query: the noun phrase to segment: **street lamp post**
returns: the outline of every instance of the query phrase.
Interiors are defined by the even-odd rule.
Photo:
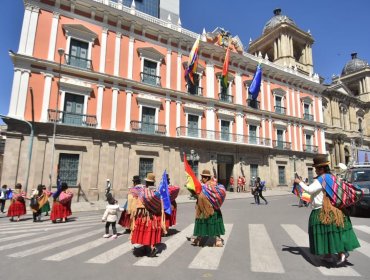
[[[7,119],[11,119],[23,122],[30,126],[30,140],[28,150],[28,162],[27,166],[26,179],[24,188],[26,193],[27,193],[28,189],[28,184],[29,178],[30,168],[32,153],[33,140],[34,136],[34,132],[33,127],[31,123],[25,120],[20,119],[12,117],[7,116],[0,114],[0,118]]]
[[[57,122],[59,118],[59,114],[58,110],[59,102],[60,89],[61,69],[61,65],[62,57],[64,54],[64,49],[60,48],[58,49],[59,59],[59,65],[57,89],[56,111],[56,116],[54,120],[53,132],[52,145],[51,165],[49,177],[49,190],[51,190],[52,182],[53,182],[54,168],[54,162],[55,144],[56,130]]]

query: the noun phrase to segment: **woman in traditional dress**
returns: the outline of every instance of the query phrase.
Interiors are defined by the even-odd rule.
[[[177,210],[177,206],[176,199],[179,193],[180,188],[179,186],[171,185],[170,183],[170,179],[168,174],[166,174],[167,176],[167,180],[169,193],[170,197],[171,205],[171,215],[165,213],[165,222],[166,232],[168,232],[168,229],[173,226],[176,225]]]
[[[49,200],[47,199],[45,203],[42,205],[41,210],[41,214],[44,213],[45,213],[45,216],[48,216],[51,209],[50,206]],[[45,185],[42,185],[43,191],[43,193],[48,194],[48,199],[51,194],[51,192],[47,191],[47,190]]]
[[[135,220],[133,229],[131,233],[131,244],[139,244],[150,248],[149,257],[155,257],[158,252],[156,245],[161,242],[162,230],[161,198],[159,193],[155,189],[155,175],[152,173],[148,173],[146,179],[145,178],[146,184],[142,194],[140,195],[135,216],[134,218]]]
[[[53,223],[56,223],[57,218],[58,219],[63,223],[67,222],[67,217],[72,215],[71,206],[72,199],[73,197],[73,193],[69,191],[68,192],[68,187],[67,183],[62,183],[61,186],[61,191],[59,195],[57,196],[53,195],[54,199],[54,200],[51,212],[50,219]]]
[[[218,185],[211,180],[211,174],[209,170],[203,170],[201,174],[202,192],[197,196],[196,209],[196,214],[195,225],[193,235],[197,237],[192,239],[192,245],[197,246],[201,246],[202,237],[206,236],[215,238],[214,247],[223,247],[223,240],[220,236],[225,234],[225,229],[222,214],[220,208],[225,198],[226,194],[224,186]]]
[[[360,245],[353,230],[350,218],[341,210],[331,205],[330,199],[325,193],[325,191],[318,179],[321,175],[330,174],[329,162],[325,155],[316,155],[313,160],[316,174],[318,175],[312,184],[308,186],[298,178],[293,181],[299,184],[303,189],[311,195],[311,206],[313,209],[309,218],[309,236],[310,252],[315,255],[321,256],[322,260],[329,262],[336,261],[337,265],[343,264],[347,259],[349,255],[348,252],[360,247]],[[332,259],[334,255],[336,258]]]
[[[13,191],[13,195],[11,201],[11,205],[9,206],[7,216],[10,217],[10,222],[17,221],[16,222],[20,221],[20,216],[25,215],[26,213],[26,209],[25,202],[26,194],[22,189],[22,185],[18,182],[15,186],[15,190]],[[18,217],[15,221],[13,217]]]

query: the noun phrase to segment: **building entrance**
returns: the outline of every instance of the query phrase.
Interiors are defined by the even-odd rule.
[[[232,176],[233,172],[234,163],[234,159],[232,155],[217,155],[217,178],[219,183],[224,185],[228,191],[233,191],[233,186],[230,186],[230,177]]]

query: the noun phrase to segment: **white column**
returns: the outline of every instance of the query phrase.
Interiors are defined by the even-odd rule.
[[[133,77],[133,65],[134,47],[134,41],[135,41],[134,37],[130,36],[129,40],[128,55],[128,73],[127,77],[128,79],[132,79]]]
[[[321,150],[322,148],[321,152],[322,154],[326,154],[325,138],[325,132],[323,128],[321,128]]]
[[[286,99],[286,113],[289,117],[290,113],[290,103],[291,105],[290,100],[290,95],[289,88],[287,88]]]
[[[121,33],[119,32],[116,33],[115,47],[114,64],[114,76],[119,76],[120,57],[121,41]]]
[[[171,64],[171,57],[172,51],[170,47],[169,49],[167,49],[166,66],[166,88],[171,88],[171,71],[172,73]]]
[[[58,24],[60,15],[59,13],[54,11],[53,13],[53,17],[51,27],[51,31],[50,35],[48,53],[48,57],[47,59],[51,61],[54,61],[55,52],[57,35],[58,28]]]
[[[32,56],[33,54],[35,37],[36,33],[38,17],[39,17],[39,8],[37,7],[33,7],[30,20],[28,32],[27,41],[25,52],[26,55]]]
[[[296,115],[300,118],[302,117],[301,110],[301,103],[300,96],[300,92],[298,89],[296,97],[298,99],[296,100],[298,107],[298,115]]]
[[[314,133],[314,144],[315,146],[319,146],[318,143],[318,133],[317,128],[315,128]]]
[[[27,3],[25,3],[25,9],[22,27],[21,35],[18,49],[18,53],[23,54],[27,53],[26,52],[26,48],[27,40],[29,29],[31,16],[32,6]]]
[[[206,68],[206,75],[207,93],[207,97],[211,98],[215,98],[214,80],[214,65],[212,64],[207,63]]]
[[[117,111],[117,105],[118,95],[119,89],[117,88],[112,88],[112,103],[111,120],[111,124],[110,129],[112,130],[116,130]]]
[[[236,131],[237,129],[236,133],[239,135],[243,135],[244,133],[244,125],[243,127],[244,115],[241,113],[243,112],[237,112],[236,115]]]
[[[300,145],[300,149],[298,150],[303,151],[303,147],[302,136],[303,132],[301,123],[300,125],[299,123],[299,133]]]
[[[130,132],[131,112],[131,103],[133,92],[131,90],[127,89],[126,90],[126,109],[125,126],[125,132]]]
[[[170,106],[171,100],[169,96],[167,96],[165,100],[165,117],[166,131],[166,135],[169,136],[170,136]]]
[[[295,89],[293,88],[291,92],[292,98],[291,105],[292,103],[292,116],[295,117],[296,115],[295,104],[296,106],[295,99]]]
[[[182,76],[181,72],[182,62],[181,64],[182,58],[182,53],[180,52],[178,52],[177,61],[177,88],[176,86],[177,91],[181,91],[181,84]]]
[[[44,73],[44,83],[43,100],[42,105],[40,122],[47,122],[48,120],[48,112],[50,100],[51,91],[51,87],[52,83],[53,75],[49,73]]]
[[[294,124],[292,128],[293,133],[292,134],[294,141],[294,147],[296,151],[299,151],[299,149],[297,145],[297,124]]]
[[[180,100],[177,100],[176,103],[176,128],[180,127],[181,125],[181,118],[180,120],[181,112],[181,104],[182,104]]]
[[[265,123],[265,119],[263,116],[261,120],[262,132],[262,138],[266,138]],[[272,139],[271,140],[272,142]]]
[[[29,82],[30,70],[23,70],[22,72],[20,88],[19,93],[17,108],[16,112],[16,116],[21,119],[24,119],[25,110],[27,97],[28,93],[28,86]]]
[[[268,80],[267,83],[267,93],[268,105],[268,109],[271,113],[272,110],[271,105],[271,93],[270,80]]]
[[[319,122],[323,123],[324,122],[323,117],[322,103],[322,99],[321,95],[318,99],[318,103],[319,115]]]
[[[103,85],[98,85],[97,102],[97,109],[96,113],[97,119],[97,128],[102,128],[102,112],[103,100],[104,90],[105,86]]]
[[[317,120],[316,113],[316,100],[315,96],[313,96],[312,109],[313,121],[316,121]]]
[[[108,29],[104,27],[102,31],[101,45],[100,60],[99,71],[103,73],[105,72],[106,53],[107,40],[108,30]]]
[[[287,128],[288,136],[288,142],[292,144],[292,137],[291,133],[292,135],[291,127],[291,123],[288,123],[288,130]]]
[[[262,79],[261,84],[261,88],[260,86],[261,94],[261,98],[260,101],[261,99],[260,107],[261,105],[261,110],[265,110],[265,93],[264,86],[264,82]]]
[[[272,133],[272,121],[273,121],[271,117],[269,119],[269,132],[270,136],[269,134],[270,142],[270,146],[272,146],[272,138],[273,140]]]
[[[16,116],[17,107],[19,95],[19,93],[21,81],[22,70],[18,68],[14,68],[14,75],[12,89],[11,97],[10,102],[9,111],[8,115],[13,117]]]
[[[210,131],[206,132],[208,133],[207,137],[210,139],[214,139],[215,123],[215,109],[212,105],[209,107],[207,107],[206,112],[206,129]]]
[[[235,76],[235,95],[236,93],[235,100],[236,104],[240,104],[241,105],[243,104],[242,95],[242,89],[243,85],[242,84],[242,80],[241,73],[237,72]]]

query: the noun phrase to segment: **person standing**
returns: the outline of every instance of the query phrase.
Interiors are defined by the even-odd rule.
[[[223,247],[223,240],[220,236],[225,234],[225,228],[222,214],[220,208],[224,199],[225,199],[226,194],[224,186],[215,184],[211,179],[211,174],[209,170],[204,169],[201,174],[202,192],[198,195],[195,209],[196,214],[195,223],[193,234],[194,238],[191,239],[192,245],[197,246],[201,246],[202,237],[215,237],[214,247]],[[211,192],[214,196],[213,205],[211,202],[209,195]],[[223,197],[221,196],[218,195],[223,194]]]
[[[20,221],[20,216],[25,215],[26,213],[26,208],[25,203],[26,193],[22,190],[22,186],[19,182],[15,185],[15,189],[13,193],[13,196],[11,200],[11,205],[9,206],[7,216],[11,218],[10,219],[11,222],[16,221],[16,222]],[[17,217],[17,220],[14,220],[14,217]]]
[[[329,197],[325,194],[325,190],[319,181],[320,177],[331,173],[329,165],[330,164],[325,155],[316,155],[313,160],[313,166],[317,175],[313,183],[308,186],[298,178],[294,179],[294,183],[298,183],[302,188],[302,189],[311,194],[311,205],[312,209],[309,219],[308,231],[309,235],[310,252],[315,255],[320,256],[322,260],[332,262],[333,260],[333,256],[336,256],[336,264],[339,265],[344,263],[347,259],[349,255],[348,252],[360,247],[360,245],[353,230],[351,221],[348,215],[341,210],[332,206]]]
[[[171,205],[171,215],[164,213],[165,217],[165,224],[166,230],[168,233],[168,229],[173,226],[176,225],[177,210],[177,206],[176,199],[179,193],[180,188],[178,186],[172,185],[171,185],[169,176],[167,173],[167,180],[169,193],[170,197]]]
[[[45,216],[48,216],[51,209],[50,206],[49,200],[47,199],[43,205],[42,206],[40,210],[41,210],[41,214],[44,213],[45,213]],[[42,187],[44,195],[46,195],[48,199],[49,198],[51,194],[49,191],[48,192],[45,185],[42,185]]]
[[[259,198],[263,199],[264,200],[266,205],[268,204],[268,202],[264,197],[262,193],[263,191],[264,186],[263,185],[260,178],[261,177],[257,177],[255,185],[258,197],[258,205],[260,202]]]
[[[116,201],[111,193],[107,193],[107,198],[108,204],[102,218],[102,222],[106,222],[105,227],[105,233],[102,237],[106,238],[110,237],[109,233],[109,229],[111,225],[112,227],[113,234],[111,237],[112,239],[116,239],[117,237],[116,223],[118,218],[118,213],[119,211],[123,211],[123,209],[119,207],[118,202]]]
[[[233,192],[234,190],[234,179],[232,175],[229,180],[229,191]]]
[[[5,205],[7,197],[7,185],[3,185],[1,189],[0,190],[0,209],[1,213],[5,213],[4,208],[5,210]]]
[[[237,192],[239,192],[243,189],[242,184],[243,186],[243,181],[241,176],[239,176],[237,182]]]
[[[53,223],[56,223],[57,218],[58,219],[63,223],[67,222],[67,217],[71,215],[72,215],[71,206],[72,199],[73,197],[73,193],[69,191],[68,190],[68,186],[65,182],[61,184],[61,192],[58,197],[54,198],[54,201],[51,212],[50,219]]]

